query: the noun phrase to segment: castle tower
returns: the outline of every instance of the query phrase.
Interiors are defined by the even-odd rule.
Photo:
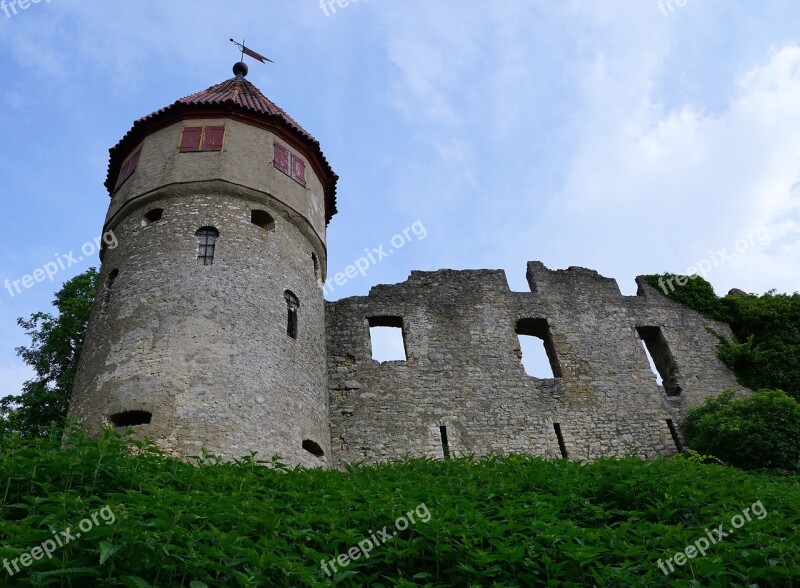
[[[99,289],[73,391],[69,412],[93,435],[108,427],[133,426],[138,434],[150,436],[168,453],[181,457],[199,455],[203,448],[229,459],[256,452],[261,460],[279,453],[288,464],[326,465],[330,452],[323,294],[326,263],[325,227],[335,212],[336,177],[315,139],[246,79],[247,67],[238,62],[231,79],[187,97],[137,121],[111,151],[106,187],[112,196],[103,231],[113,231],[116,247],[103,250]]]

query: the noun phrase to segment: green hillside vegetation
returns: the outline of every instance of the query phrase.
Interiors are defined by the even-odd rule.
[[[11,577],[0,574],[13,586],[129,587],[422,586],[435,587],[500,586],[788,586],[800,584],[800,485],[796,476],[758,475],[682,457],[669,460],[606,459],[586,465],[564,460],[549,461],[519,456],[481,459],[411,460],[339,471],[287,469],[275,461],[264,467],[251,459],[228,465],[207,457],[198,465],[180,463],[139,442],[135,457],[128,456],[129,444],[111,431],[102,439],[72,435],[63,451],[54,437],[25,440],[6,436],[0,455],[0,490],[3,494],[0,559],[17,559],[69,527],[74,535],[82,521],[92,529]],[[658,566],[696,542],[721,524],[727,532],[745,508],[756,515],[706,550],[708,555],[687,560],[667,577]],[[416,522],[359,558],[328,576],[320,565],[347,552],[386,527],[391,534],[397,519],[416,511]]]

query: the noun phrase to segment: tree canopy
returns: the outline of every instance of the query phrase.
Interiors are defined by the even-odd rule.
[[[22,393],[17,396],[10,395],[0,399],[0,432],[15,432],[24,437],[38,437],[47,436],[58,430],[66,415],[76,371],[97,289],[98,271],[92,268],[65,283],[55,296],[53,304],[56,313],[36,312],[27,319],[21,318],[17,321],[31,339],[31,345],[17,348],[17,353],[35,372],[35,377],[24,383]]]

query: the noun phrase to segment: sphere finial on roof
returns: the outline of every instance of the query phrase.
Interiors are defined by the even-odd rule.
[[[241,61],[236,63],[233,67],[233,72],[235,76],[240,77],[245,77],[248,72],[248,66],[243,62]]]

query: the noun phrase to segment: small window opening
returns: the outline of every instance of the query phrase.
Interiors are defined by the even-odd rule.
[[[684,449],[677,431],[676,427],[671,419],[665,419],[674,443],[678,452],[683,453]]]
[[[546,379],[561,378],[562,373],[552,340],[548,323],[545,319],[518,319],[516,329],[520,346],[518,354],[528,376]]]
[[[150,424],[152,419],[152,413],[145,411],[135,410],[118,413],[110,416],[109,419],[111,423],[114,427],[126,427]]]
[[[662,386],[663,384],[663,379],[660,374],[656,366],[652,356],[645,342],[642,339],[640,342],[643,349],[646,355],[647,360],[650,368],[655,378],[657,385]]]
[[[450,459],[450,451],[448,438],[447,431],[447,426],[439,426],[443,453],[444,459]]]
[[[101,310],[104,312],[110,302],[112,294],[115,281],[119,273],[119,269],[113,269],[109,274],[106,279],[102,297],[101,306]]]
[[[265,230],[269,231],[273,229],[275,225],[275,219],[270,214],[263,210],[257,209],[251,210],[251,223]]]
[[[391,361],[407,361],[407,352],[405,342],[405,336],[402,317],[390,316],[368,317],[372,355],[372,359],[381,363]]]
[[[320,445],[312,440],[306,439],[302,443],[302,448],[319,458],[324,457],[324,452]]]
[[[213,227],[206,226],[199,229],[196,233],[198,241],[198,263],[207,266],[213,265],[215,250],[216,241],[219,236],[219,231]]]
[[[314,251],[311,255],[313,266],[315,278],[316,278],[318,282],[321,281],[320,269],[320,265],[319,260]]]
[[[669,396],[678,396],[682,391],[677,379],[677,365],[666,341],[661,327],[637,327],[637,332],[642,341],[643,347],[649,363],[656,378],[657,384],[662,385]]]
[[[147,212],[144,216],[142,220],[142,226],[144,227],[161,220],[162,219],[164,210],[161,208],[156,208]]]
[[[554,429],[557,439],[561,455],[563,459],[568,459],[568,454],[564,440],[560,425],[560,423],[554,423],[553,425]]]
[[[287,333],[291,338],[296,339],[298,332],[298,310],[300,305],[299,300],[295,294],[289,290],[285,290],[284,296],[287,306]]]

